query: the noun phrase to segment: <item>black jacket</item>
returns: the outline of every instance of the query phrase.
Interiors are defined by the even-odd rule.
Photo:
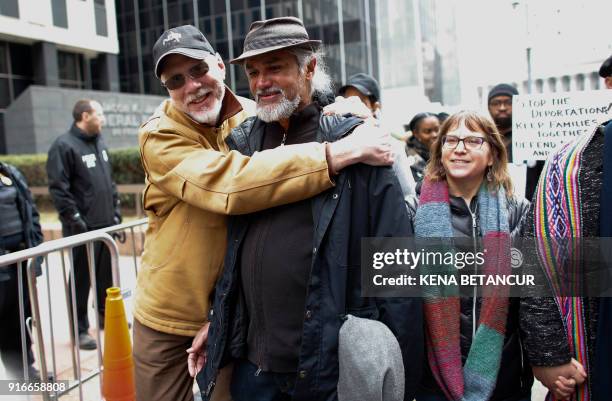
[[[309,280],[294,400],[315,401],[331,401],[337,399],[336,391],[338,379],[338,334],[345,313],[378,320],[386,324],[398,338],[404,359],[406,380],[406,400],[412,400],[420,378],[423,350],[422,299],[404,298],[361,298],[360,242],[362,237],[410,236],[408,216],[400,186],[390,167],[376,168],[360,164],[346,168],[337,176],[335,187],[311,199],[314,227],[312,268]],[[240,248],[248,226],[248,216],[235,216],[230,219],[228,227],[228,245],[223,274],[217,284],[215,297],[209,318],[210,323],[206,366],[197,377],[204,401],[209,399],[219,369],[234,359],[246,357],[246,332],[248,320],[241,295],[239,262]],[[255,119],[248,119],[227,138],[230,148],[249,155],[261,148],[261,140],[264,123]],[[350,132],[360,120],[326,116],[320,118],[320,127],[316,137],[318,141],[333,141]]]
[[[500,368],[495,389],[489,401],[512,401],[522,399],[530,393],[533,382],[533,377],[524,347],[520,327],[520,318],[521,300],[517,298],[510,298],[508,316]],[[469,208],[465,201],[461,198],[450,196],[450,203],[453,232],[455,237],[466,237],[481,236],[478,213],[476,209],[477,198],[473,198]],[[480,313],[481,298],[462,297],[460,303],[460,340],[462,363],[466,361],[472,341],[473,326],[478,324],[478,317]],[[529,209],[529,202],[523,199],[517,200],[513,198],[508,201],[508,215],[511,238],[514,242],[522,235],[526,216]],[[424,373],[420,387],[422,391],[439,394],[443,394],[434,378],[426,360],[423,369]],[[412,223],[418,206],[417,201],[413,196],[408,203]],[[476,316],[472,313],[475,305]],[[476,225],[472,225],[475,217]]]
[[[49,150],[47,164],[47,169],[49,188],[54,204],[60,215],[60,219],[64,225],[78,212],[90,230],[115,224],[115,216],[119,217],[119,197],[111,175],[111,166],[107,149],[100,135],[88,135],[73,124],[70,130],[56,139]]]
[[[11,165],[0,162],[0,172],[11,180],[17,189],[17,201],[20,214],[24,229],[24,236],[26,248],[34,247],[43,242],[43,236],[40,223],[39,214],[26,181],[24,177],[18,169]],[[41,275],[41,270],[40,266],[43,258],[36,258],[34,267],[37,276]],[[8,277],[0,270],[0,281]],[[1,252],[5,249],[0,249]]]

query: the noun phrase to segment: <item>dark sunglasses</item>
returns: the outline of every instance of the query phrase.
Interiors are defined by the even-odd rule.
[[[170,90],[175,90],[179,89],[185,85],[187,78],[185,75],[194,80],[202,77],[209,72],[209,67],[207,63],[203,61],[192,67],[188,70],[186,74],[177,74],[172,76],[162,83],[162,86]]]
[[[457,148],[460,142],[463,142],[464,148],[470,150],[475,150],[480,149],[483,143],[486,142],[485,138],[473,136],[468,136],[464,138],[460,138],[456,136],[450,135],[442,138],[442,142],[444,147],[448,149],[453,149]]]

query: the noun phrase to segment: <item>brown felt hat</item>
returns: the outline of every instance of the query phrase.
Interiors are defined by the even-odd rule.
[[[321,45],[321,40],[310,40],[307,32],[301,20],[294,17],[282,17],[253,22],[245,39],[244,44],[243,53],[238,57],[229,62],[233,64],[240,64],[249,58],[263,54],[283,49],[295,47],[302,47],[311,49],[315,52]]]

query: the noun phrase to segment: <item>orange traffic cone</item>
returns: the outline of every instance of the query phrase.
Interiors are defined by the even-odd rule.
[[[105,306],[105,321],[103,366],[102,379],[102,395],[106,401],[135,401],[134,367],[130,337],[121,290],[117,287],[107,288],[107,296]]]

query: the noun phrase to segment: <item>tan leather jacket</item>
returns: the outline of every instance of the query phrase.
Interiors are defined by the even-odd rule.
[[[249,213],[311,197],[331,187],[324,145],[317,143],[281,147],[256,153],[250,158],[228,149],[224,141],[232,129],[250,115],[243,109],[253,109],[253,102],[244,98],[238,98],[227,88],[221,113],[221,124],[217,127],[210,127],[199,124],[173,107],[170,101],[166,101],[150,120],[141,127],[139,135],[141,157],[146,176],[146,185],[143,202],[149,220],[141,266],[138,276],[134,305],[134,316],[142,324],[158,331],[192,337],[207,320],[211,292],[221,271],[226,247],[226,215]]]

